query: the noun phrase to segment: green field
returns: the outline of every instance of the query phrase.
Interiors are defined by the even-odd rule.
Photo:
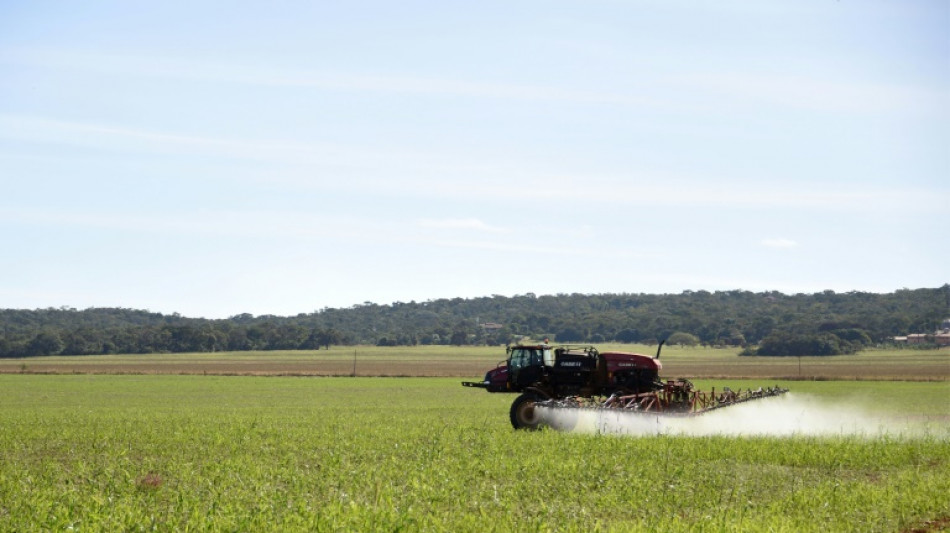
[[[318,375],[399,376],[449,376],[482,377],[486,371],[505,358],[505,348],[500,346],[422,346],[406,347],[334,346],[329,350],[108,355],[35,357],[18,359],[0,359],[0,373],[181,374],[218,375],[272,375],[295,376]],[[664,348],[661,357],[663,377],[712,378],[794,379],[950,381],[950,350],[877,349],[845,356],[807,357],[740,357],[738,348],[726,349],[669,346]],[[656,346],[604,344],[597,347],[602,351],[630,351],[653,355]]]
[[[950,419],[950,385],[946,382],[791,382],[796,394],[815,398],[830,407],[846,405],[915,423],[920,430],[868,436],[636,436],[512,431],[506,416],[512,396],[461,388],[457,379],[142,375],[52,375],[0,374],[0,531],[844,531],[931,531],[950,525],[950,441],[945,430]],[[700,381],[700,387],[720,386],[726,382]]]

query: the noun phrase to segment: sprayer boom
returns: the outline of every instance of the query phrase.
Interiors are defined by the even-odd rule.
[[[778,386],[765,388],[733,390],[727,387],[717,393],[714,388],[709,392],[693,390],[692,383],[687,380],[666,381],[662,389],[634,394],[613,394],[606,398],[588,397],[571,397],[541,401],[536,403],[537,407],[557,409],[578,409],[621,410],[626,412],[660,414],[674,416],[696,416],[713,410],[755,400],[782,395],[789,390]]]

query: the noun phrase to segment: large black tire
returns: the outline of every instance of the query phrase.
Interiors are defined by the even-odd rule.
[[[512,426],[516,429],[533,430],[537,430],[542,426],[540,414],[535,408],[535,403],[542,399],[537,395],[532,393],[523,393],[516,398],[512,404],[510,410],[510,419]]]

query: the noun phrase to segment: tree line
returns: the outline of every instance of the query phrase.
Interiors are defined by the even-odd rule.
[[[386,304],[367,302],[346,308],[327,308],[291,316],[238,314],[225,319],[192,318],[124,308],[93,308],[81,310],[65,307],[30,310],[0,309],[0,357],[126,353],[154,353],[315,349],[343,344],[408,345],[426,344],[465,345],[479,344],[502,345],[526,337],[563,342],[628,342],[653,343],[665,338],[674,343],[746,347],[745,354],[772,355],[830,355],[850,353],[869,345],[882,343],[897,335],[934,331],[943,318],[950,317],[950,284],[938,288],[904,289],[885,294],[863,292],[798,294],[739,291],[685,291],[679,294],[579,294],[492,296],[468,299],[460,298]]]

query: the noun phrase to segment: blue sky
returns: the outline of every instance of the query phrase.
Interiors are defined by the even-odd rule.
[[[241,313],[290,315],[355,304],[532,293],[679,292],[684,290],[875,291],[939,286],[950,281],[947,223],[950,206],[950,2],[811,0],[756,2],[595,1],[591,2],[171,2],[4,2],[0,8],[0,232],[0,308],[122,306],[192,316],[225,317]]]

